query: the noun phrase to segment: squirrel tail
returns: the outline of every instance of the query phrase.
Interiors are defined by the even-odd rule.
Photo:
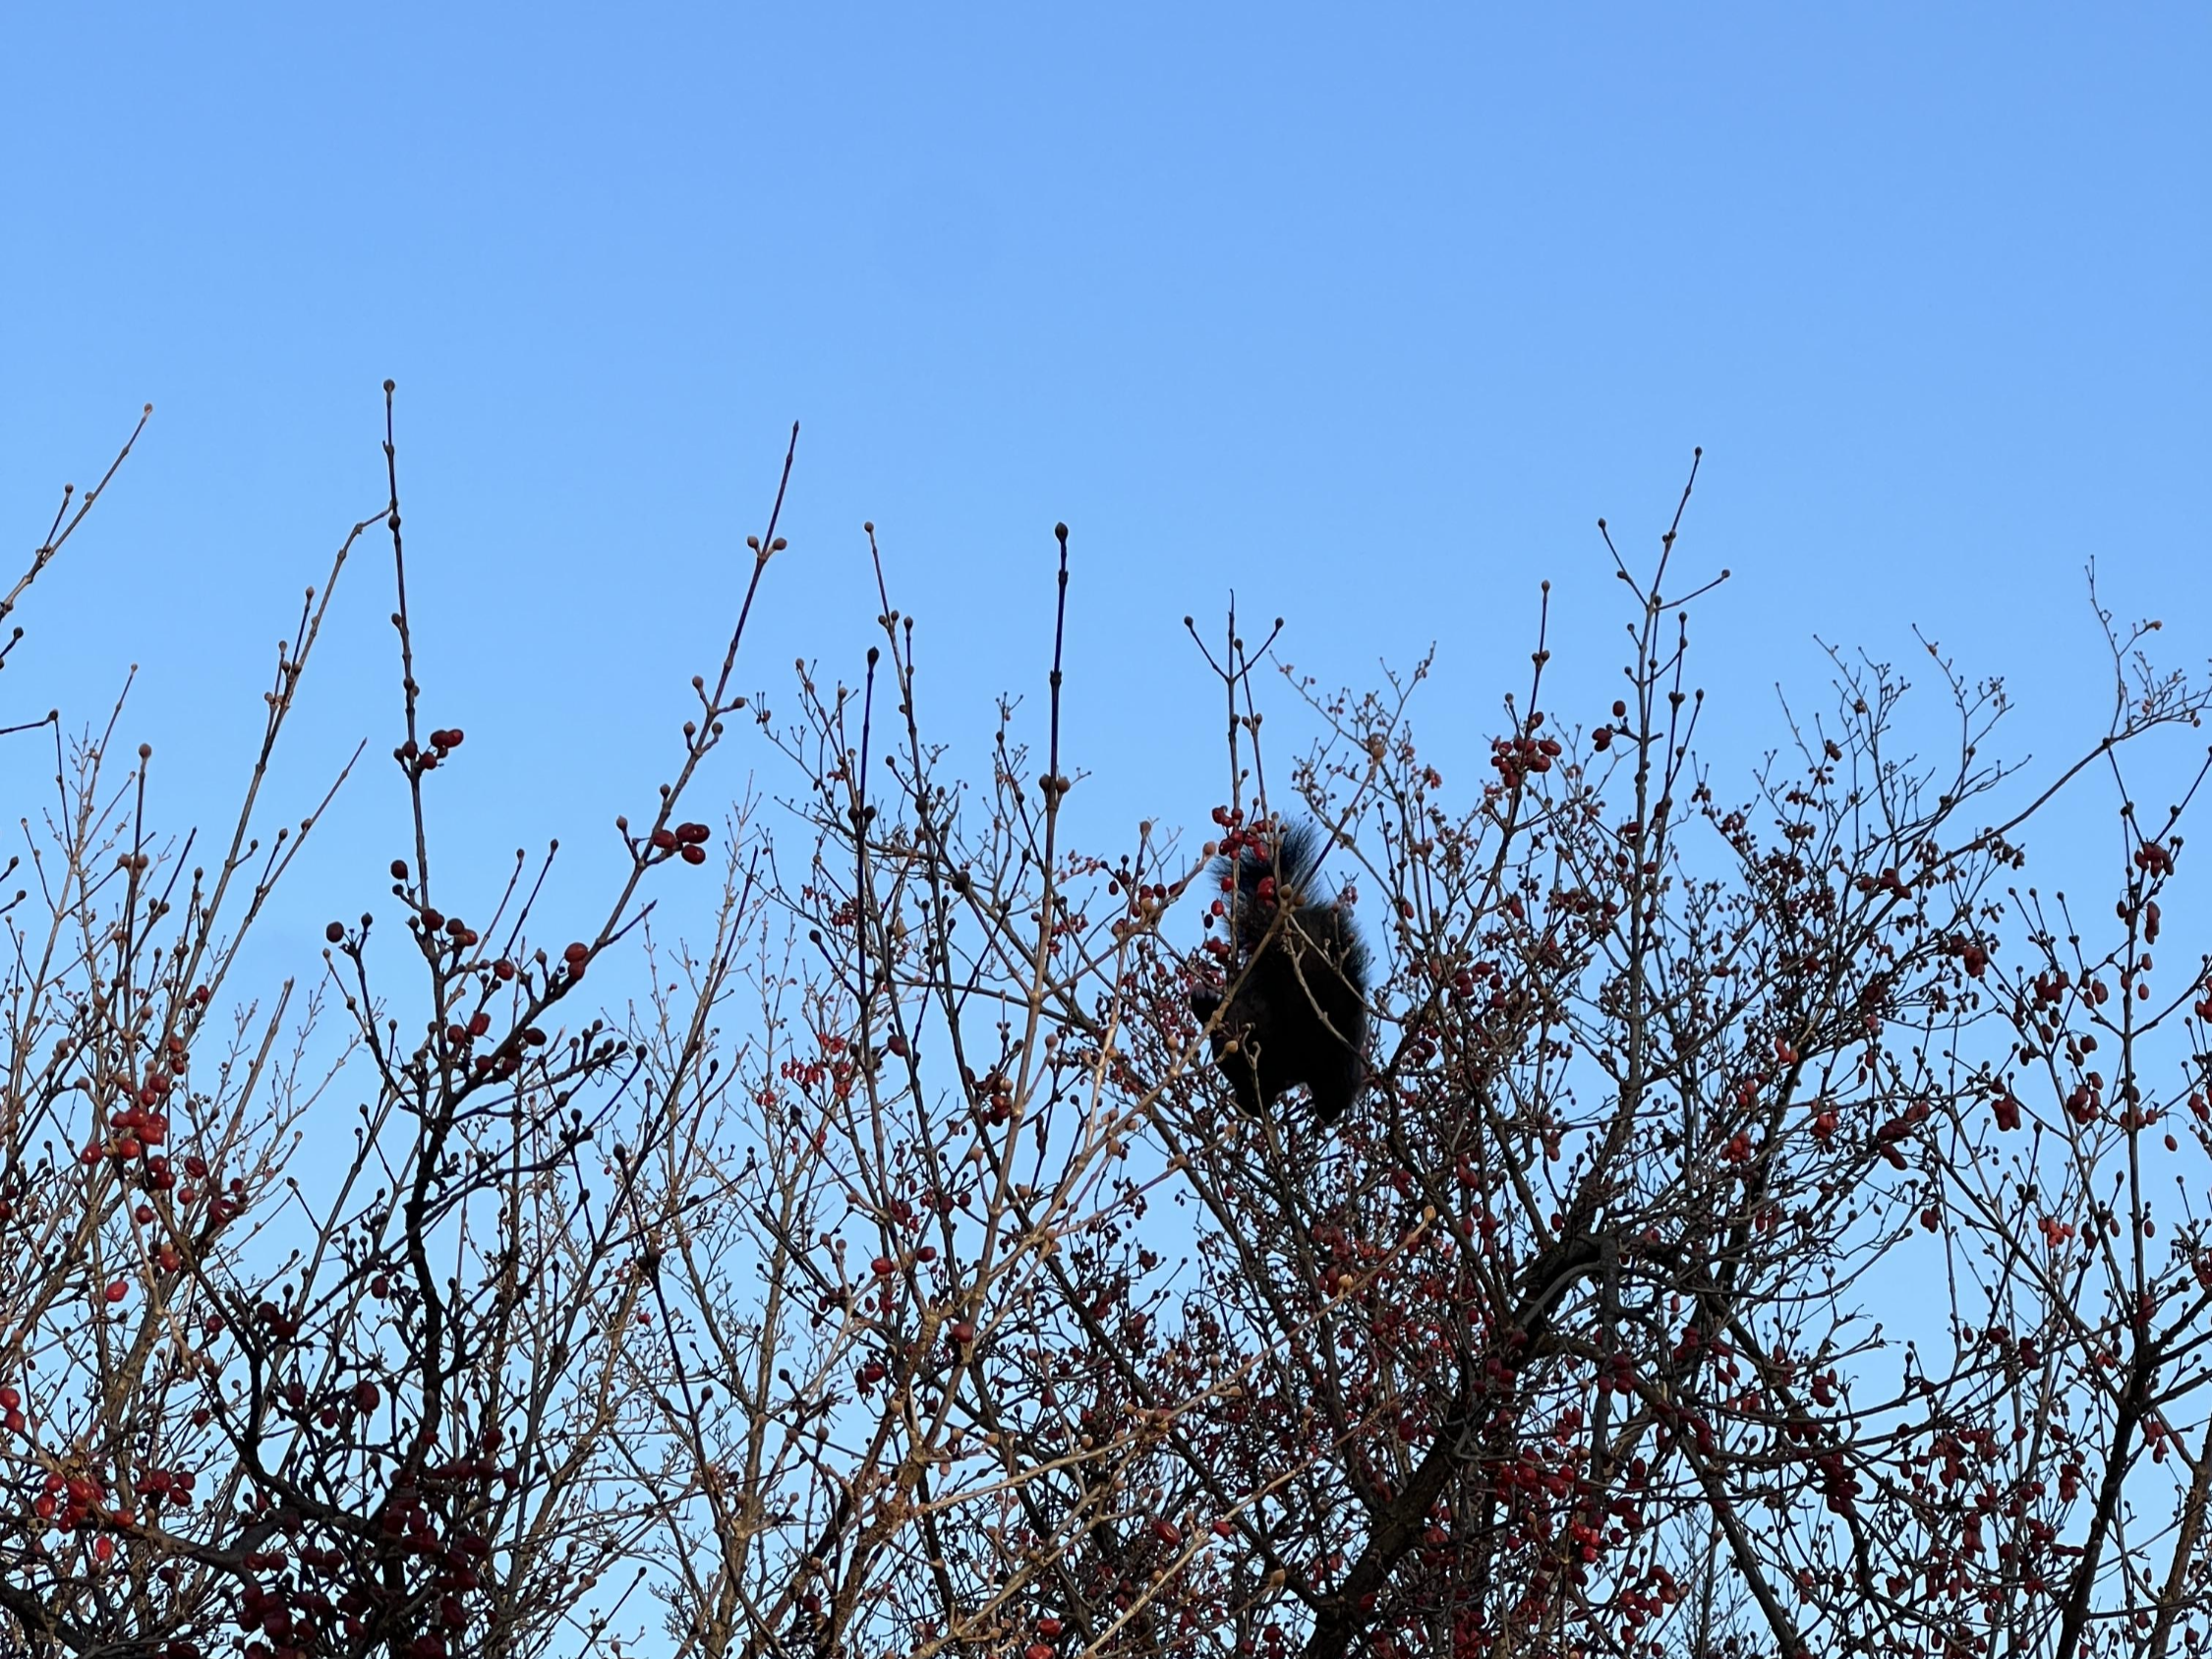
[[[1256,949],[1268,933],[1278,906],[1286,896],[1302,912],[1327,905],[1312,889],[1327,844],[1319,827],[1310,822],[1280,823],[1271,831],[1262,828],[1254,844],[1246,844],[1237,855],[1235,873],[1238,942],[1248,951]],[[1351,939],[1347,926],[1342,966],[1359,988],[1366,988],[1367,951]],[[1226,888],[1230,871],[1226,859],[1217,865]]]
[[[1260,828],[1241,849],[1236,859],[1235,879],[1241,918],[1250,918],[1264,932],[1268,918],[1287,890],[1301,906],[1313,902],[1308,889],[1319,866],[1324,850],[1317,827],[1302,822]],[[1216,865],[1227,884],[1227,859]]]

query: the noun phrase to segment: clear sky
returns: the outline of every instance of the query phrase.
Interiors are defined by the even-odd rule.
[[[132,661],[144,667],[127,733],[153,741],[176,819],[245,759],[274,641],[346,525],[381,500],[379,382],[395,376],[428,721],[467,727],[470,757],[444,798],[490,854],[552,834],[597,840],[667,772],[690,674],[717,656],[791,419],[805,423],[786,529],[746,678],[786,707],[794,655],[855,678],[876,608],[859,524],[881,529],[898,603],[920,619],[926,718],[979,758],[994,691],[1042,692],[1053,521],[1075,528],[1068,732],[1105,817],[1198,824],[1219,793],[1217,706],[1180,622],[1225,602],[1289,619],[1284,655],[1336,682],[1440,650],[1425,725],[1469,761],[1526,668],[1539,578],[1555,581],[1554,640],[1580,718],[1609,699],[1624,615],[1593,519],[1650,548],[1697,444],[1708,456],[1682,558],[1736,574],[1699,624],[1717,736],[1741,769],[1775,734],[1774,686],[1825,687],[1816,635],[1904,658],[1914,622],[2020,694],[2018,745],[2053,754],[2104,715],[2080,566],[2094,556],[2117,609],[2164,615],[2177,663],[2212,652],[2205,511],[2212,407],[2212,10],[2191,6],[1302,6],[16,7],[0,27],[0,518],[20,555],[35,544],[61,482],[90,477],[148,398],[157,416],[116,492],[32,596],[0,713],[96,715]],[[379,549],[351,571],[287,800],[361,737],[394,741],[389,576]],[[349,915],[381,897],[399,799],[386,764],[349,791],[314,904]],[[786,793],[795,780],[753,745],[723,776]],[[320,910],[287,936],[319,949]]]

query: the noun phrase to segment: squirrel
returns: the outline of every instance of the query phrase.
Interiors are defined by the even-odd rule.
[[[1231,949],[1225,989],[1204,988],[1192,992],[1189,1006],[1205,1027],[1216,1062],[1246,1113],[1259,1115],[1295,1085],[1306,1084],[1319,1123],[1331,1124],[1347,1109],[1365,1084],[1369,955],[1343,907],[1311,898],[1308,890],[1324,851],[1320,833],[1310,823],[1235,832],[1210,871],[1221,885]]]

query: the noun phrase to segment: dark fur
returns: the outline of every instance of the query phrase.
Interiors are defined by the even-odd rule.
[[[1367,1000],[1369,958],[1345,910],[1310,896],[1323,849],[1319,832],[1310,824],[1283,828],[1277,842],[1215,860],[1213,871],[1228,909],[1234,954],[1229,965],[1226,1007],[1222,989],[1193,991],[1190,1004],[1200,1021],[1212,1024],[1209,1037],[1217,1063],[1246,1112],[1258,1115],[1293,1086],[1307,1085],[1320,1123],[1333,1123],[1353,1101],[1366,1081]],[[1261,885],[1272,876],[1275,888],[1263,897]],[[1282,896],[1295,907],[1285,914]]]

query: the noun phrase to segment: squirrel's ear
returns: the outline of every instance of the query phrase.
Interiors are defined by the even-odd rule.
[[[1202,1022],[1209,1021],[1221,1004],[1220,994],[1211,990],[1195,990],[1191,993],[1189,999],[1190,1007],[1196,1018]]]

